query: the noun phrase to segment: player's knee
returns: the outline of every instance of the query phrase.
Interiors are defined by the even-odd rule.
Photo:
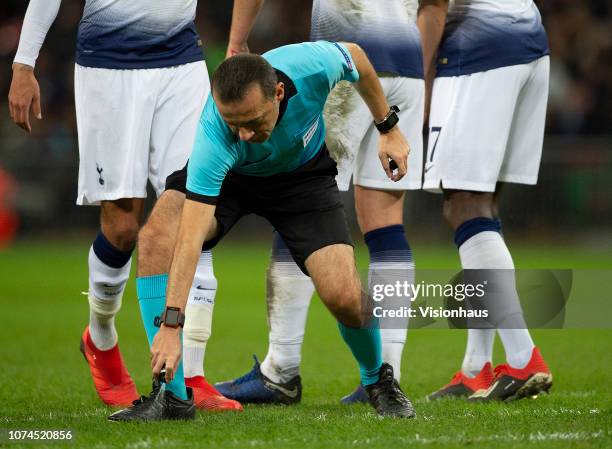
[[[138,218],[132,215],[125,214],[117,216],[111,222],[103,224],[103,232],[108,240],[112,242],[118,247],[122,249],[130,249],[134,247],[136,243],[139,230],[139,225]]]
[[[354,292],[348,289],[341,289],[334,293],[330,299],[330,308],[335,317],[344,324],[353,327],[361,327],[363,324],[363,316],[361,308],[361,296],[360,292]]]
[[[492,194],[488,193],[462,192],[455,192],[446,194],[443,205],[443,217],[447,224],[453,229],[455,229],[464,222],[474,218],[483,217],[493,218],[492,205]]]
[[[456,205],[450,199],[444,200],[442,214],[445,221],[451,228],[455,228],[454,223],[458,220],[458,216]]]

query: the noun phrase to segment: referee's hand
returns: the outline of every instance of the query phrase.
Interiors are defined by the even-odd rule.
[[[39,85],[34,75],[33,68],[25,64],[15,63],[13,66],[13,76],[8,97],[9,103],[9,109],[11,118],[16,124],[27,132],[31,132],[30,115],[30,111],[38,120],[42,119],[40,100],[40,90]]]
[[[390,131],[379,136],[379,158],[384,169],[389,179],[396,182],[403,178],[407,172],[407,160],[410,149],[407,141],[399,128],[396,126]],[[397,168],[395,171],[390,167],[390,160],[394,161]]]
[[[162,324],[154,339],[151,349],[151,366],[154,377],[158,376],[161,370],[165,368],[165,378],[166,382],[172,381],[181,359],[182,353],[180,333],[180,329],[167,327]]]

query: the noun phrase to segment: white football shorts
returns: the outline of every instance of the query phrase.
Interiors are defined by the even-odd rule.
[[[96,205],[102,200],[114,200],[124,198],[146,198],[146,182],[149,179],[158,197],[164,189],[166,177],[184,166],[192,149],[198,121],[206,98],[210,91],[208,72],[204,60],[172,67],[153,69],[121,70],[75,66],[75,98],[80,158],[77,205]]]
[[[549,81],[549,57],[545,56],[526,64],[504,67],[462,76],[436,78],[433,87],[429,121],[429,140],[424,169],[424,189],[438,192],[445,188],[470,191],[494,192],[497,182],[536,184],[542,152]]]
[[[381,76],[380,80],[389,105],[396,105],[400,108],[398,125],[410,145],[410,153],[408,159],[408,174],[398,182],[394,182],[387,178],[378,156],[378,131],[374,126],[372,114],[354,87],[346,82],[339,83],[329,95],[325,108],[324,115],[326,126],[326,144],[333,159],[337,161],[338,169],[337,183],[340,190],[344,191],[348,190],[352,176],[355,185],[382,190],[401,190],[420,189],[422,181],[422,155],[423,149],[422,134],[424,107],[424,80],[391,76]]]

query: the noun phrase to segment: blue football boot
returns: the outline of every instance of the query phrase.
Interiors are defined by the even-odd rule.
[[[301,379],[299,375],[294,377],[285,383],[278,383],[274,382],[265,376],[261,371],[259,362],[256,356],[253,356],[255,363],[251,371],[244,375],[231,381],[220,382],[215,384],[215,388],[223,395],[228,398],[233,399],[242,403],[254,403],[281,404],[290,405],[300,402],[302,390]]]
[[[365,404],[369,403],[369,397],[367,392],[363,386],[360,383],[357,388],[351,393],[341,398],[340,402],[345,405],[358,404]]]

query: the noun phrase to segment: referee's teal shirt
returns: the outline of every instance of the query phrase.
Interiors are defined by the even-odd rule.
[[[343,45],[325,41],[319,41],[283,46],[262,55],[274,68],[283,73],[292,81],[297,91],[288,101],[286,110],[267,140],[260,144],[240,141],[222,119],[211,94],[208,98],[200,119],[194,145],[188,166],[187,195],[195,197],[218,197],[224,178],[230,170],[244,175],[255,176],[268,176],[292,171],[308,162],[316,155],[324,143],[325,129],[322,113],[328,95],[334,86],[341,80],[356,82],[359,77],[349,52]]]

